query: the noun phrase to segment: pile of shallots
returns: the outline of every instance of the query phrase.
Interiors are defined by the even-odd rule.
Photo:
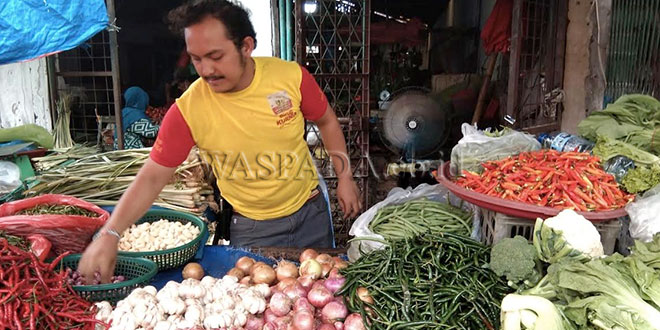
[[[254,318],[245,326],[246,330],[350,330],[365,329],[362,317],[357,313],[349,314],[342,297],[333,295],[343,286],[345,280],[338,270],[347,267],[346,262],[337,257],[332,257],[327,254],[318,254],[314,249],[307,249],[300,255],[300,268],[293,263],[283,260],[273,268],[261,262],[256,262],[248,257],[242,257],[227,274],[239,278],[240,283],[248,285],[265,284],[271,285],[271,295],[266,298],[268,302],[266,311]]]

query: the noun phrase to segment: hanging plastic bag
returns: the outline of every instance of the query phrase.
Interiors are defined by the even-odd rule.
[[[640,198],[626,206],[626,210],[630,218],[630,225],[629,230],[632,238],[646,242],[652,241],[654,235],[660,232],[660,217],[657,216],[660,214],[660,185],[658,185],[648,191]]]
[[[58,255],[68,251],[74,253],[82,253],[90,241],[95,232],[103,226],[109,217],[109,213],[95,205],[71,196],[49,194],[41,196],[0,204],[0,229],[10,234],[26,237],[33,234],[39,234],[44,236],[52,243],[53,251]],[[99,215],[95,217],[90,217],[78,215],[46,214],[42,215],[18,215],[20,211],[40,205],[53,205],[51,204],[76,206]]]
[[[479,236],[480,220],[476,211],[476,207],[462,200],[450,192],[447,188],[440,184],[432,185],[422,184],[413,189],[409,188],[405,189],[398,187],[392,189],[384,200],[376,204],[360,215],[353,224],[349,232],[356,240],[351,242],[348,249],[347,254],[350,261],[356,261],[361,255],[361,251],[365,253],[383,248],[386,246],[379,241],[385,240],[382,236],[373,232],[369,229],[369,225],[376,215],[378,210],[386,206],[402,204],[413,200],[425,198],[434,201],[447,203],[472,213],[473,217],[473,228],[472,237],[478,240]]]
[[[461,127],[463,136],[452,150],[451,154],[450,173],[453,177],[461,174],[463,170],[473,171],[479,173],[482,171],[481,163],[488,161],[499,160],[518,153],[532,151],[541,149],[541,145],[532,135],[514,130],[506,129],[498,136],[489,136],[484,132],[469,124],[463,123]]]

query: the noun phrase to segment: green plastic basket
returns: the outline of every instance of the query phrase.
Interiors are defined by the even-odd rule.
[[[129,295],[135,288],[144,286],[149,284],[150,280],[157,274],[158,270],[156,263],[148,259],[119,256],[117,258],[114,275],[123,275],[126,279],[124,282],[97,285],[77,286],[72,286],[73,290],[86,300],[94,302],[103,301],[107,301],[113,304]],[[80,254],[75,254],[64,257],[59,264],[61,270],[68,268],[76,269],[81,256]]]
[[[145,222],[155,222],[159,220],[164,219],[171,221],[177,221],[184,224],[191,223],[200,229],[200,234],[191,241],[181,246],[175,248],[157,251],[139,252],[134,252],[120,251],[118,255],[146,258],[152,260],[158,265],[159,271],[175,268],[184,265],[196,255],[197,251],[200,246],[202,237],[206,229],[206,223],[194,215],[182,212],[170,210],[150,210],[135,224],[139,224]]]

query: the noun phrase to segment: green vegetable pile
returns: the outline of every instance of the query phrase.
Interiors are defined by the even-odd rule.
[[[369,224],[369,229],[373,232],[379,234],[389,241],[395,241],[416,236],[426,233],[438,234],[439,233],[449,233],[462,234],[466,236],[470,235],[472,228],[472,213],[466,212],[459,208],[446,203],[433,201],[426,199],[417,199],[402,204],[386,206],[380,209]]]
[[[338,293],[346,297],[348,309],[361,313],[370,325],[370,329],[494,329],[499,321],[499,304],[509,289],[504,281],[485,266],[491,249],[465,236],[451,234],[419,236],[364,255],[341,272],[346,278],[346,283]],[[359,288],[366,288],[373,301],[362,300],[363,296],[358,294]]]
[[[502,330],[535,329],[558,330],[569,329],[610,329],[641,330],[660,329],[660,234],[656,234],[653,242],[648,243],[636,242],[631,255],[626,257],[616,254],[602,258],[592,257],[574,248],[558,250],[566,252],[562,258],[551,259],[545,276],[532,288],[505,297],[502,303]],[[545,247],[562,246],[566,243],[561,236],[561,232],[555,232],[551,235],[538,233],[545,229],[538,223],[543,221],[538,219],[534,235],[534,245],[537,245],[537,257],[544,259],[545,248],[539,250],[538,246]],[[526,260],[523,264],[527,270],[529,265]],[[495,264],[491,258],[491,268]]]
[[[642,192],[644,192],[660,184],[660,164],[655,164],[649,167],[644,166],[629,170],[623,179],[622,183],[627,192],[636,194]]]
[[[660,133],[660,101],[650,96],[646,95],[633,94],[621,96],[618,100],[613,103],[608,105],[604,110],[593,113],[578,125],[578,133],[582,136],[595,142],[599,136],[603,136],[615,140],[626,142],[642,150],[652,153],[656,155],[660,155],[660,139],[657,138]]]
[[[69,205],[47,204],[42,204],[26,209],[20,211],[15,214],[20,215],[37,215],[52,214],[73,215],[77,215],[89,217],[96,217],[100,216],[96,213],[77,206]]]

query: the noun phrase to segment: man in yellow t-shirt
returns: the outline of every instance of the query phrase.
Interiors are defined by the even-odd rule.
[[[251,54],[256,45],[256,36],[247,12],[237,4],[223,0],[195,0],[172,11],[169,16],[176,29],[183,32],[188,53],[200,78],[168,109],[150,157],[120,200],[110,219],[84,253],[79,265],[80,272],[90,280],[96,270],[100,272],[104,281],[108,281],[114,268],[119,235],[144,214],[195,144],[212,165],[221,194],[233,207],[235,212],[230,225],[230,240],[233,246],[255,246],[331,247],[333,237],[327,202],[320,194],[318,176],[303,136],[305,119],[317,123],[327,150],[331,156],[338,177],[337,198],[345,217],[355,217],[362,207],[347,157],[345,140],[337,119],[320,88],[308,71],[295,63],[273,58],[253,58]]]

